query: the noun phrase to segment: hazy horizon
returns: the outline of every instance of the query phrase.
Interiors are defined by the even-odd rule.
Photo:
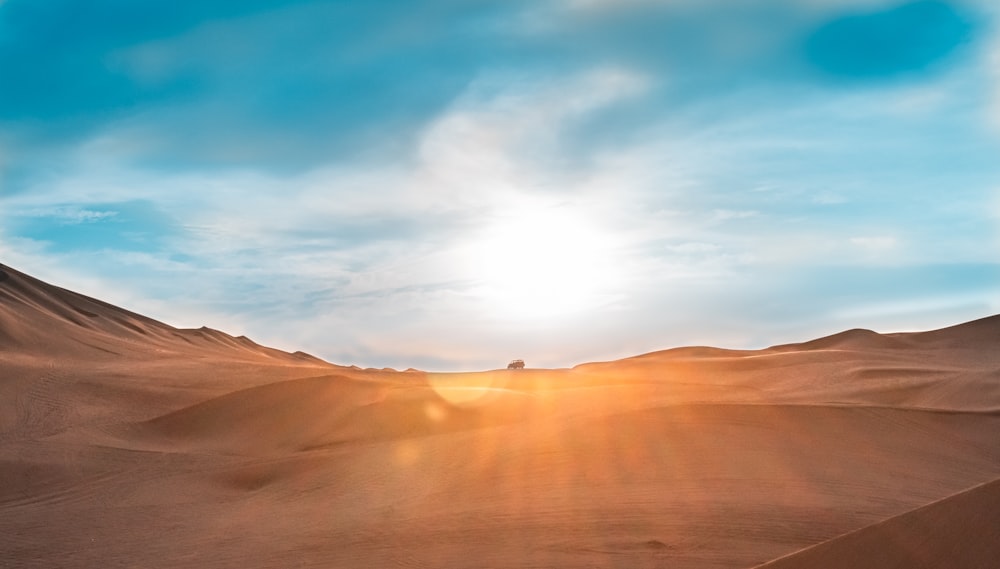
[[[130,6],[105,1],[5,0],[0,12],[0,263],[182,328],[205,325],[282,349],[307,351],[337,364],[443,370],[496,368],[517,357],[536,367],[561,367],[683,345],[758,348],[862,327],[884,332],[933,329],[1000,313],[1000,86],[997,8],[987,1],[752,1],[736,7],[724,2],[561,0],[534,2],[419,2],[404,10],[357,2],[305,1],[204,2],[184,7],[158,0]]]

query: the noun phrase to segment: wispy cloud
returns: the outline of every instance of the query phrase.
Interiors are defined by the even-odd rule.
[[[849,241],[853,244],[865,249],[876,251],[888,251],[898,246],[898,240],[893,236],[860,236],[850,238]]]
[[[60,223],[69,224],[92,223],[110,219],[118,215],[119,211],[106,210],[102,211],[98,210],[87,209],[80,206],[58,206],[44,209],[30,209],[19,212],[19,215],[26,217],[45,218],[50,218],[55,220]]]

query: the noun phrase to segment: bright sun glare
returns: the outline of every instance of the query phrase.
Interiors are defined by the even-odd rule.
[[[500,216],[487,226],[472,249],[473,262],[481,296],[498,315],[514,318],[548,319],[575,314],[594,308],[606,300],[618,272],[614,268],[611,235],[601,229],[583,214],[562,208],[525,208],[521,207]]]

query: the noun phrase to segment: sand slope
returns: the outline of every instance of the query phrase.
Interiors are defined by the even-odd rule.
[[[992,569],[1000,562],[1000,479],[998,479],[887,520],[820,544],[762,566],[769,569],[809,568],[814,569],[837,568],[868,569],[932,569],[950,567]]]
[[[165,324],[71,291],[53,286],[0,264],[0,348],[3,352],[46,357],[57,356],[62,360],[73,358],[90,359],[115,359],[119,356],[144,357],[159,355],[210,356],[217,359],[254,359],[269,358],[296,363],[303,361],[313,364],[323,364],[320,360],[300,352],[290,354],[259,345],[245,337],[236,337],[205,327],[198,329],[177,329]]]
[[[888,535],[920,545],[918,561],[928,567],[978,567],[995,552],[995,483],[957,494],[1000,477],[1000,318],[994,317],[931,332],[888,335],[857,329],[815,340],[754,351],[686,347],[568,369],[439,374],[344,367],[272,349],[213,330],[182,330],[47,284],[0,265],[0,517],[0,567],[21,567],[681,567],[747,568],[780,558],[774,566],[911,566],[902,549],[878,548]],[[940,524],[956,529],[926,537],[927,528]]]

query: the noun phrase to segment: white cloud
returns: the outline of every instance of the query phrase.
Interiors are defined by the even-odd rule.
[[[846,197],[839,193],[827,191],[822,191],[813,198],[812,202],[822,205],[837,205],[850,202]]]
[[[629,7],[637,7],[663,5],[684,7],[689,6],[695,7],[708,5],[731,6],[730,0],[554,0],[559,4],[571,9],[582,10],[617,9]],[[893,4],[893,0],[791,0],[787,4],[817,10],[855,10],[861,8],[871,8]]]
[[[712,213],[712,221],[723,222],[721,221],[748,219],[758,216],[760,212],[753,210],[740,210],[716,209]]]
[[[891,250],[897,248],[899,242],[897,238],[893,236],[883,235],[875,236],[863,236],[851,237],[849,240],[850,243],[862,249],[874,252],[882,252]]]
[[[440,117],[431,123],[422,136],[419,145],[421,167],[419,185],[445,192],[446,200],[463,202],[465,196],[473,195],[477,202],[488,195],[503,201],[513,192],[549,187],[564,182],[563,172],[554,172],[549,164],[556,161],[560,150],[558,137],[566,125],[608,105],[641,94],[649,84],[642,75],[621,68],[601,68],[574,76],[545,79],[505,75],[484,77],[477,81]]]
[[[120,213],[112,210],[94,210],[76,206],[66,205],[47,208],[39,208],[29,209],[17,212],[18,215],[29,217],[39,217],[52,218],[57,220],[61,223],[70,225],[86,223],[91,223],[101,221],[116,217]]]

